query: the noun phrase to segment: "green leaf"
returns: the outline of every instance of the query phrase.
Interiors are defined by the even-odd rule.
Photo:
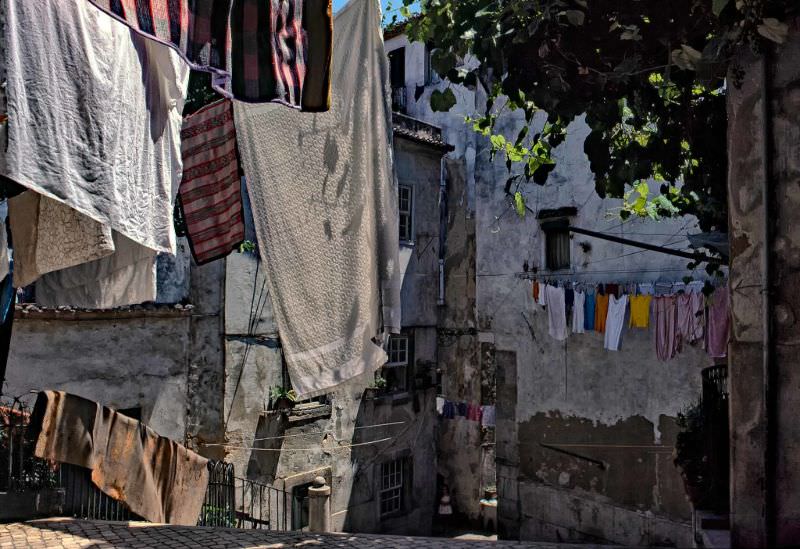
[[[458,102],[451,88],[446,88],[443,92],[438,90],[433,91],[430,97],[430,101],[431,107],[434,112],[447,112]]]
[[[506,142],[505,137],[502,135],[496,134],[498,135],[493,135],[489,138],[494,149],[504,149]]]
[[[521,218],[524,218],[526,213],[525,201],[523,196],[518,190],[514,195],[514,203],[517,215]]]
[[[729,0],[713,0],[712,9],[713,13],[718,17],[725,8],[729,2]]]
[[[566,10],[565,15],[570,24],[574,26],[580,26],[584,24],[585,18],[585,13],[580,10]]]

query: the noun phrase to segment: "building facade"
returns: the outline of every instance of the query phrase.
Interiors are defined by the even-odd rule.
[[[688,218],[655,223],[639,219],[623,223],[618,216],[621,200],[599,198],[582,144],[589,129],[580,119],[569,126],[566,142],[556,149],[557,165],[543,187],[530,183],[520,188],[528,204],[525,217],[518,216],[504,186],[508,176],[503,158],[490,159],[490,143],[464,123],[464,117],[485,112],[485,95],[481,90],[452,85],[430,72],[430,47],[408,41],[401,29],[386,34],[386,49],[398,76],[392,78],[396,107],[413,117],[442,127],[445,140],[456,148],[448,157],[448,181],[464,181],[448,198],[448,222],[461,228],[446,235],[446,291],[440,333],[452,346],[440,350],[441,393],[447,400],[496,405],[495,429],[458,419],[441,419],[437,444],[440,482],[448,484],[456,509],[465,520],[478,520],[485,511],[480,501],[488,489],[498,491],[498,520],[501,537],[534,540],[586,540],[637,545],[671,543],[684,546],[692,543],[692,510],[673,460],[678,414],[701,398],[701,369],[714,363],[698,345],[685,347],[675,359],[663,363],[656,358],[653,330],[625,330],[620,351],[605,351],[602,333],[574,334],[559,342],[548,335],[548,311],[533,301],[532,280],[564,283],[579,289],[602,284],[681,283],[686,276],[703,281],[704,273],[687,270],[687,260],[565,231],[570,226],[677,249],[688,249],[687,234],[698,232],[696,221]],[[449,113],[433,112],[428,105],[431,92],[450,86],[459,102]],[[516,137],[525,120],[511,112],[498,118],[497,130]],[[544,124],[544,112],[533,120],[531,136]]]
[[[45,389],[65,390],[115,408],[146,423],[158,433],[183,443],[206,457],[233,463],[236,476],[278,489],[291,497],[288,528],[307,528],[307,490],[316,476],[323,476],[331,487],[331,524],[334,531],[430,534],[434,516],[435,494],[430,488],[436,481],[435,414],[439,269],[439,239],[442,156],[448,150],[437,128],[398,116],[395,122],[394,156],[402,210],[400,227],[404,282],[402,288],[403,331],[387,342],[390,361],[378,374],[385,382],[368,389],[356,382],[342,385],[336,391],[285,410],[276,410],[276,394],[291,388],[281,355],[280,340],[265,287],[264,271],[256,252],[234,253],[209,265],[194,266],[183,238],[177,258],[159,257],[159,303],[108,311],[46,310],[29,303],[17,308],[3,395],[35,399],[34,391]],[[247,202],[247,239],[256,242]]]

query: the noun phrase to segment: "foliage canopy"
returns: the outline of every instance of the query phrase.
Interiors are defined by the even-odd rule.
[[[696,214],[704,231],[726,228],[726,87],[742,79],[742,71],[735,66],[735,52],[744,46],[760,49],[785,40],[789,28],[786,22],[799,12],[795,0],[521,0],[403,0],[409,38],[433,44],[432,66],[452,83],[483,88],[488,98],[486,111],[470,121],[476,131],[490,137],[493,153],[504,155],[510,175],[505,187],[519,208],[520,195],[511,192],[513,183],[530,179],[542,185],[555,164],[550,152],[565,139],[567,125],[583,113],[591,130],[584,145],[601,196],[625,197],[622,217],[634,215],[653,217]],[[547,122],[541,132],[530,136],[527,127],[511,138],[494,133],[494,124],[502,109],[523,110],[528,123],[539,110],[547,112]],[[433,110],[449,110],[456,102],[451,89],[434,92],[430,99]],[[651,197],[648,178],[660,182],[660,192]],[[419,5],[420,15],[411,16],[410,5]]]

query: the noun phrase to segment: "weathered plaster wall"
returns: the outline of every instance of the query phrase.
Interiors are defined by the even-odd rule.
[[[203,430],[199,425],[208,423],[214,409],[214,399],[206,398],[215,393],[214,378],[209,373],[223,364],[219,350],[219,293],[215,291],[222,279],[222,271],[214,267],[189,267],[190,260],[185,242],[180,240],[178,257],[159,260],[159,301],[189,301],[194,308],[179,309],[166,305],[157,307],[149,306],[126,311],[107,311],[89,312],[17,310],[7,371],[7,383],[3,394],[20,395],[32,390],[52,389],[69,391],[114,408],[141,408],[142,420],[160,434],[181,442]]]
[[[264,269],[254,254],[235,254],[228,257],[225,284],[225,388],[224,392],[225,460],[234,463],[237,475],[291,491],[292,487],[311,482],[316,475],[323,475],[331,485],[332,528],[336,531],[430,534],[435,502],[436,458],[434,438],[435,390],[412,390],[403,394],[388,395],[374,400],[363,400],[364,386],[357,382],[345,384],[329,395],[330,413],[324,413],[321,406],[312,417],[286,416],[267,410],[270,387],[282,384],[280,348],[270,300],[264,292]],[[407,262],[402,290],[403,327],[414,331],[414,357],[419,363],[436,360],[436,300],[438,292],[438,196],[440,157],[435,149],[397,137],[394,151],[398,182],[414,187],[414,241],[403,245]],[[404,512],[390,518],[380,518],[379,494],[381,462],[397,458],[410,459],[410,481]]]
[[[556,342],[547,335],[547,314],[532,302],[530,281],[517,276],[526,261],[544,275],[545,241],[535,214],[542,209],[577,207],[572,225],[684,250],[689,246],[685,234],[697,231],[696,221],[690,218],[656,223],[636,219],[623,224],[616,213],[621,201],[600,199],[582,145],[589,128],[580,119],[570,126],[567,141],[555,151],[559,163],[545,186],[524,185],[520,188],[531,211],[521,220],[502,188],[508,176],[502,157],[490,162],[488,141],[475,135],[463,122],[464,116],[482,111],[483,95],[454,85],[458,104],[448,113],[433,113],[427,103],[431,91],[448,86],[443,82],[428,84],[417,102],[413,100],[417,86],[424,85],[424,47],[401,36],[387,40],[387,50],[406,46],[407,113],[442,127],[445,140],[457,147],[450,157],[463,163],[466,182],[463,203],[465,218],[473,218],[475,239],[475,313],[480,342],[499,358],[491,361],[460,340],[449,359],[445,348],[440,349],[444,393],[452,399],[477,400],[487,393],[479,380],[491,377],[496,364],[498,404],[497,450],[496,455],[501,523],[508,537],[590,539],[689,542],[688,509],[680,479],[670,459],[675,433],[674,419],[679,411],[700,397],[700,369],[712,363],[700,349],[690,348],[665,365],[656,361],[652,331],[624,333],[623,349],[616,353],[603,350],[602,337],[595,333],[571,337],[567,342]],[[578,235],[571,238],[572,271],[559,279],[588,282],[634,282],[679,281],[688,274],[685,260]],[[449,468],[456,483],[455,505],[477,516],[476,486],[470,480],[480,468],[479,453],[466,450],[482,442],[476,433],[448,432],[469,426],[454,422],[441,430],[440,469]],[[588,445],[574,451],[609,463],[608,470],[599,471],[590,463],[540,448],[539,442]],[[603,532],[592,520],[595,507],[614,508],[620,524]],[[497,127],[508,136],[515,136],[523,123],[521,116],[502,116]],[[672,529],[670,534],[651,520],[652,515],[666,518]],[[533,121],[537,129],[544,123],[543,113]],[[574,512],[562,512],[561,504],[574,507]],[[632,466],[639,476],[623,474]]]
[[[800,176],[800,27],[795,21],[788,41],[765,59],[744,51],[736,65],[744,70],[742,85],[729,87],[729,179],[732,329],[730,348],[731,434],[731,541],[736,546],[795,545],[800,537],[800,484],[797,474],[800,457],[800,430],[795,419],[800,400],[797,389],[800,379],[795,363],[799,341],[798,318],[800,307],[796,290],[800,268],[800,235],[797,218]],[[767,318],[772,334],[765,333],[765,299],[771,299],[772,312]],[[770,281],[763,266],[766,253],[772,264]],[[765,349],[774,356],[770,365],[765,361]],[[765,81],[769,100],[765,106]],[[774,433],[773,445],[767,434]]]

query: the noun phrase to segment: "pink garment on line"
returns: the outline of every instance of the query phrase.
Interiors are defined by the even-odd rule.
[[[672,359],[677,354],[677,309],[675,296],[658,296],[653,299],[653,305],[655,329],[655,339],[656,353],[659,360],[664,361]]]
[[[716,289],[710,300],[708,308],[708,322],[706,342],[708,354],[713,358],[723,358],[727,356],[727,348],[729,336],[730,319],[729,295],[727,286]]]
[[[676,329],[677,347],[680,351],[685,343],[691,344],[703,338],[704,330],[704,310],[703,295],[700,293],[684,293],[676,296],[677,312]]]

